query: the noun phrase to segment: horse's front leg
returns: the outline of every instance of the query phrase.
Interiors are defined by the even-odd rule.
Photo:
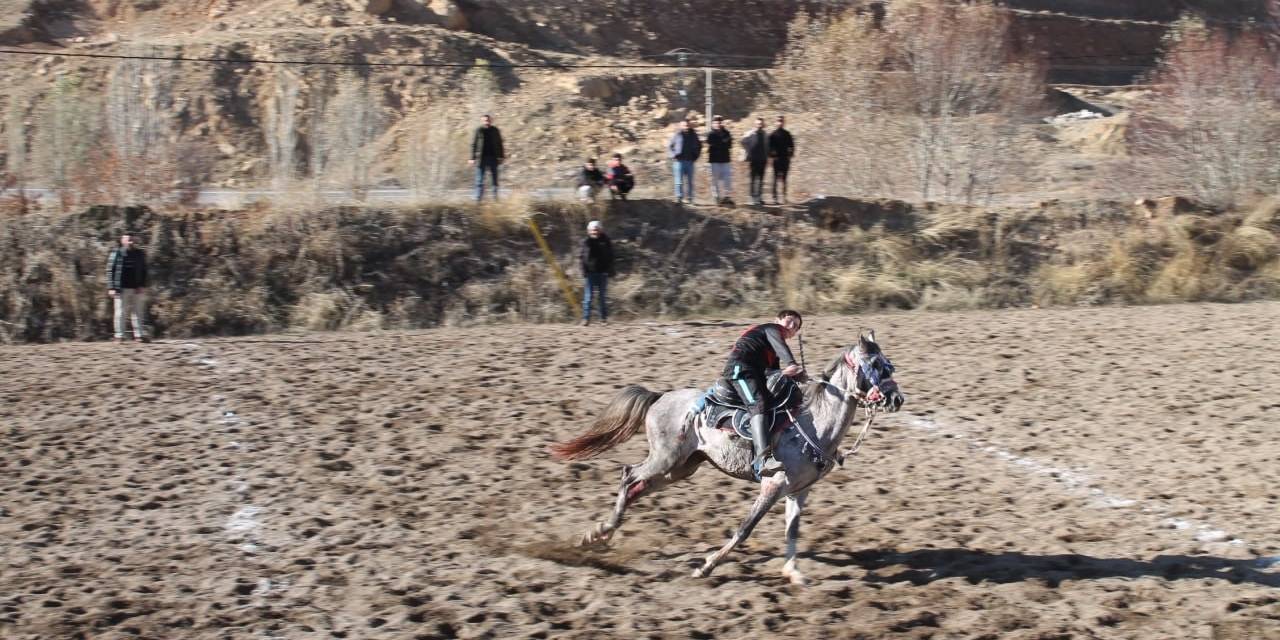
[[[783,494],[783,490],[787,483],[784,473],[766,477],[761,486],[761,492],[753,504],[746,518],[732,537],[723,547],[707,557],[703,566],[693,572],[694,577],[707,577],[729,552],[748,537],[761,518],[766,514]]]
[[[806,578],[796,567],[797,542],[799,533],[800,521],[800,516],[807,498],[808,489],[799,493],[786,498],[786,560],[783,567],[783,574],[792,584],[801,585],[806,584]]]

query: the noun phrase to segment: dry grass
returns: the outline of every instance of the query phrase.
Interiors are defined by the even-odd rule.
[[[936,206],[918,210],[893,202],[848,202],[846,212],[825,204],[790,218],[692,210],[657,201],[635,201],[623,208],[539,203],[513,197],[497,204],[390,209],[352,207],[158,215],[148,211],[99,208],[68,216],[36,213],[0,219],[0,341],[31,341],[104,338],[110,334],[110,312],[101,264],[122,228],[140,230],[154,270],[152,320],[160,336],[186,336],[261,333],[287,328],[360,331],[503,322],[560,322],[574,318],[525,221],[532,213],[578,296],[581,292],[575,253],[587,220],[604,217],[618,248],[620,275],[610,282],[611,315],[621,318],[766,313],[783,305],[811,312],[853,313],[884,308],[953,310],[1005,306],[1248,300],[1280,295],[1280,252],[1274,200],[1237,213],[1180,214],[1149,219],[1123,204],[1069,203],[1026,211]]]

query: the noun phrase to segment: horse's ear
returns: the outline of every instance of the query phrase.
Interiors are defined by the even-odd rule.
[[[859,344],[864,350],[876,344],[874,330],[868,329],[864,332],[860,333],[859,338]]]

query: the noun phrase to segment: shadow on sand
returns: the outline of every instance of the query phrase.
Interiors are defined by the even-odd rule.
[[[959,577],[973,583],[986,582],[1007,583],[1038,579],[1053,587],[1065,581],[1121,577],[1126,578],[1154,577],[1170,580],[1213,578],[1237,584],[1250,583],[1270,587],[1280,587],[1280,574],[1259,570],[1268,564],[1257,559],[1232,559],[1209,556],[1161,555],[1148,561],[1119,558],[1098,558],[1077,554],[1036,555],[1018,552],[996,553],[956,548],[899,552],[879,549],[847,552],[839,551],[801,554],[812,562],[841,567],[860,567],[869,573],[862,579],[867,582],[927,584],[938,580]]]

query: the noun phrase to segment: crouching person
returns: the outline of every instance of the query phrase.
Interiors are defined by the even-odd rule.
[[[614,153],[608,163],[605,180],[610,192],[611,199],[625,200],[634,187],[635,183],[634,175],[623,162],[622,154]]]
[[[578,181],[578,197],[583,202],[590,202],[594,201],[598,192],[604,185],[606,181],[606,175],[597,167],[595,158],[591,158],[586,161],[580,171]]]

